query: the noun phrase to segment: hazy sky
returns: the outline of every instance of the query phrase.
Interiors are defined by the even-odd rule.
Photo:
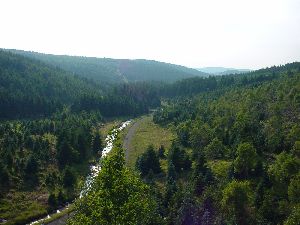
[[[180,0],[105,0],[80,0],[0,0],[0,48],[10,48],[37,51],[47,53],[119,58],[139,58],[152,59],[184,65],[192,67],[221,66],[252,69],[296,61],[300,61],[300,0]]]

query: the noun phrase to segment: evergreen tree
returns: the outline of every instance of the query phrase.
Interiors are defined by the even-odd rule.
[[[165,149],[163,145],[161,145],[158,150],[158,157],[162,159],[166,158],[165,157]]]
[[[93,152],[99,154],[101,157],[102,153],[102,140],[99,132],[96,132],[95,137],[94,137],[92,146]]]
[[[144,177],[145,176],[149,173],[150,170],[152,170],[152,172],[156,174],[161,172],[161,169],[158,156],[154,150],[154,148],[151,144],[144,153],[140,156],[138,158],[136,162],[136,168],[140,171],[142,176]]]
[[[223,191],[222,206],[226,214],[228,221],[233,221],[238,224],[249,224],[251,220],[248,213],[248,207],[250,206],[251,202],[251,192],[249,182],[245,181],[237,181],[235,180],[233,181],[227,185]]]
[[[125,166],[124,154],[122,149],[117,148],[111,156],[105,158],[102,162],[102,168],[91,191],[87,195],[82,198],[77,200],[75,214],[68,223],[73,225],[78,224],[84,224],[88,225],[97,223],[105,225],[116,224],[160,224],[158,215],[155,213],[156,209],[156,204],[153,198],[150,194],[150,190],[148,186],[142,182],[139,178],[134,176]]]
[[[173,163],[177,172],[179,172],[183,170],[189,170],[191,167],[191,161],[189,158],[189,157],[184,150],[184,149],[179,146],[178,144],[179,143],[173,142],[168,154],[168,161]]]
[[[54,193],[51,193],[48,198],[48,203],[50,207],[51,210],[56,208],[57,206],[57,199]]]
[[[239,145],[237,151],[237,157],[234,162],[234,167],[235,173],[239,174],[242,178],[248,178],[251,172],[254,172],[258,163],[258,156],[254,147],[249,143],[243,143]]]
[[[65,188],[72,188],[70,189],[74,188],[74,187],[76,183],[77,178],[75,173],[73,171],[69,166],[67,166],[64,171],[63,180],[63,184]]]

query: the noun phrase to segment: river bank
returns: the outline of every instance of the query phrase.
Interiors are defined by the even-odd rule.
[[[87,177],[83,188],[81,192],[80,193],[80,198],[87,194],[91,187],[100,170],[101,170],[101,160],[104,156],[105,158],[113,148],[114,141],[115,141],[120,131],[121,131],[127,127],[131,122],[131,120],[127,120],[127,121],[121,123],[119,127],[112,129],[106,137],[105,140],[106,144],[102,151],[102,155],[101,158],[99,158],[95,164],[90,166],[90,173]],[[66,207],[59,209],[57,209],[56,213],[50,214],[43,218],[41,218],[30,223],[28,225],[50,224],[52,225],[65,224],[66,220],[68,219],[69,215],[72,211],[72,205],[67,205]],[[57,219],[57,223],[55,222]]]

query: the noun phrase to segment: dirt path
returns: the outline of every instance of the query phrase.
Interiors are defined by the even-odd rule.
[[[128,132],[125,137],[123,143],[123,148],[125,151],[125,160],[127,163],[128,159],[128,155],[130,150],[130,145],[132,138],[134,135],[136,131],[136,129],[137,129],[144,118],[136,121],[135,121],[133,125],[129,128]]]

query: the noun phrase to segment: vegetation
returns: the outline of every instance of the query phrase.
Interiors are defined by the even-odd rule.
[[[171,82],[189,77],[200,76],[207,76],[207,74],[194,69],[191,69],[186,67],[150,60],[141,60],[143,59],[135,60],[119,59],[99,58],[87,57],[65,56],[52,55],[16,50],[9,50],[9,51],[28,57],[39,60],[46,63],[70,72],[76,74],[81,77],[95,80],[103,86],[109,88],[108,84],[144,81],[158,81]]]
[[[102,162],[102,168],[91,191],[87,195],[76,202],[76,212],[74,216],[68,223],[73,225],[78,224],[95,224],[95,221],[100,224],[157,224],[161,219],[156,212],[157,206],[154,198],[151,194],[150,188],[145,184],[135,175],[125,167],[125,161],[124,154],[121,148],[117,148],[112,155],[106,158]]]
[[[0,187],[3,206],[11,207],[15,204],[21,205],[32,204],[38,204],[40,209],[44,213],[64,204],[74,198],[77,192],[77,185],[80,180],[80,177],[86,175],[88,168],[87,162],[95,155],[92,149],[92,146],[97,136],[97,125],[101,118],[100,114],[72,114],[66,109],[61,113],[55,114],[52,118],[46,119],[1,122],[0,127],[0,132],[1,136],[0,149],[1,180]],[[29,193],[36,197],[30,198],[23,198],[19,203],[17,199],[11,199],[7,196],[16,196],[18,192]],[[10,211],[0,210],[0,217],[15,220],[15,210]],[[24,207],[21,214],[24,213],[30,218],[37,213],[30,207]],[[12,215],[7,215],[8,211]]]
[[[91,190],[82,198],[76,201],[74,217],[67,223],[72,224],[116,224],[290,224],[299,224],[300,140],[300,62],[236,75],[200,78],[190,78],[170,83],[140,82],[119,84],[111,88],[85,78],[91,71],[90,62],[106,67],[106,76],[109,67],[116,69],[128,80],[138,80],[140,74],[147,77],[149,72],[159,76],[163,71],[168,78],[173,73],[175,81],[180,78],[176,76],[186,69],[171,65],[145,61],[132,61],[40,55],[25,53],[21,56],[5,51],[0,52],[0,219],[6,219],[8,224],[23,224],[48,213],[77,197],[90,161],[101,157],[103,142],[102,131],[112,125],[102,126],[104,122],[116,117],[135,117],[158,107],[154,114],[140,120],[132,139],[126,167],[124,153],[119,144],[114,150],[113,154],[102,160],[102,168]],[[69,72],[77,62],[79,77]],[[60,59],[65,72],[55,65]],[[31,57],[40,57],[39,61]]]
[[[229,76],[225,79],[233,79],[233,85],[221,87],[222,78],[216,80],[216,87],[191,98],[184,97],[171,99],[163,108],[155,113],[154,122],[164,125],[173,124],[176,128],[179,148],[188,153],[191,148],[193,155],[185,154],[194,163],[191,171],[184,181],[179,179],[181,174],[186,174],[181,165],[176,171],[176,166],[180,162],[169,164],[169,170],[175,170],[177,179],[165,182],[166,190],[160,190],[161,194],[165,193],[165,205],[164,214],[168,219],[167,224],[187,224],[183,221],[187,214],[181,214],[185,207],[189,208],[192,213],[189,217],[192,224],[299,224],[299,201],[297,197],[299,193],[299,180],[300,160],[298,152],[298,144],[300,135],[299,122],[299,108],[298,93],[300,89],[300,82],[299,63],[285,65],[287,66],[266,69],[242,75],[239,79],[234,76]],[[271,75],[270,79],[266,79],[269,73]],[[181,215],[179,219],[174,216]],[[186,192],[187,187],[190,191]]]
[[[114,88],[104,93],[100,85],[96,85],[91,81],[78,77],[48,65],[44,64],[39,61],[16,55],[6,51],[0,51],[0,114],[0,119],[16,119],[51,116],[54,113],[62,110],[64,106],[71,107],[73,112],[90,111],[99,111],[104,117],[129,116],[135,116],[143,113],[147,113],[149,108],[159,106],[160,102],[157,93],[151,84],[142,83],[126,84]]]
[[[0,219],[6,219],[8,224],[23,224],[48,213],[72,200],[77,196],[80,186],[89,170],[88,164],[93,158],[101,156],[102,140],[100,132],[100,126],[108,117],[123,116],[128,116],[132,117],[147,112],[149,108],[160,104],[158,97],[155,92],[151,91],[151,84],[125,84],[104,93],[100,86],[59,69],[35,60],[4,51],[0,51],[0,180]],[[16,198],[23,193],[33,198]],[[19,209],[14,210],[17,204]]]
[[[145,116],[135,122],[140,124],[139,125],[136,130],[129,144],[130,149],[129,149],[126,163],[129,167],[133,168],[135,167],[135,163],[139,155],[145,151],[149,145],[153,145],[154,149],[157,150],[162,146],[168,150],[171,145],[172,139],[175,139],[174,132],[169,128],[164,128],[152,122],[152,116]]]
[[[149,174],[150,173],[156,173],[156,174],[161,172],[161,169],[159,161],[159,157],[157,153],[155,151],[153,146],[151,144],[142,155],[140,155],[136,162],[136,167],[140,172],[143,177]]]

